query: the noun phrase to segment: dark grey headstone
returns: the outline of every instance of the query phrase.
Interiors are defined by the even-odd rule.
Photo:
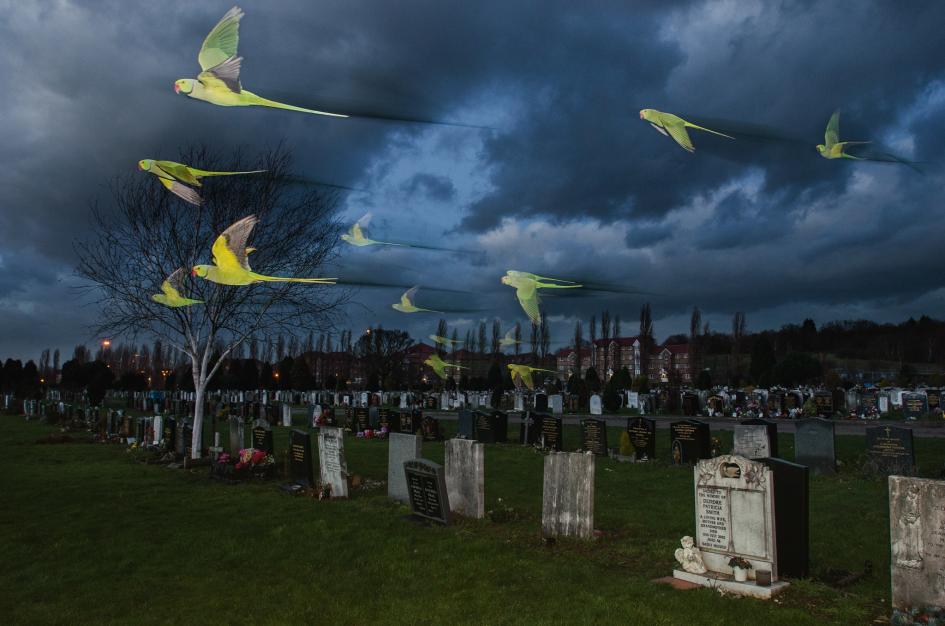
[[[710,427],[708,423],[697,420],[686,420],[670,423],[671,446],[672,462],[676,464],[692,464],[701,459],[707,459],[711,457]]]
[[[814,474],[836,474],[836,449],[835,426],[832,421],[819,418],[797,420],[795,432],[795,461],[799,464],[809,467]]]
[[[476,415],[473,411],[463,408],[458,413],[457,432],[457,436],[463,438],[470,439],[474,438],[474,434]]]
[[[893,426],[877,426],[866,429],[867,470],[881,474],[912,475],[915,471],[915,466],[912,430]]]
[[[297,429],[292,429],[290,436],[290,478],[293,483],[300,485],[304,487],[311,488],[315,486],[313,473],[311,441],[308,433]]]
[[[630,442],[634,449],[636,460],[652,460],[655,458],[656,438],[656,424],[654,420],[643,417],[628,418],[627,423],[627,430],[630,438]]]
[[[407,410],[399,412],[399,432],[406,434],[416,434],[421,428],[421,412],[418,410]]]
[[[444,439],[439,421],[430,416],[424,416],[421,420],[421,427],[423,439],[425,441],[441,441]]]
[[[809,574],[809,472],[806,466],[774,458],[760,460],[773,471],[774,479],[775,523],[779,577],[807,578]]]
[[[543,413],[548,411],[548,396],[543,393],[537,393],[534,398],[534,407],[535,411]]]
[[[487,413],[476,411],[474,413],[474,438],[478,441],[484,443],[503,443],[507,442],[508,417],[505,413],[498,411],[494,411]]]
[[[448,524],[450,520],[450,511],[444,473],[442,466],[424,459],[418,459],[404,462],[405,478],[412,514],[444,524]]]
[[[261,450],[271,455],[274,454],[273,434],[268,422],[258,418],[252,430],[252,447],[258,450]]]
[[[229,421],[229,441],[230,455],[235,457],[245,445],[245,440],[244,423],[242,418],[238,416],[230,416]]]
[[[582,444],[582,450],[591,452],[600,456],[606,456],[608,453],[607,440],[607,426],[606,421],[597,419],[590,418],[581,421]]]
[[[771,421],[758,418],[753,418],[751,419],[746,419],[741,421],[740,424],[745,425],[757,425],[764,426],[768,429],[768,433],[770,448],[770,457],[780,458],[778,447],[778,428],[776,423]]]
[[[389,437],[388,489],[388,497],[405,503],[410,502],[404,469],[405,462],[420,458],[422,447],[422,437],[413,434],[391,433]]]
[[[919,393],[902,393],[902,409],[904,417],[914,419],[921,417],[927,414],[929,410],[927,398],[925,394]]]
[[[833,395],[827,391],[819,391],[814,393],[813,397],[817,410],[817,414],[822,417],[829,417],[835,412]]]

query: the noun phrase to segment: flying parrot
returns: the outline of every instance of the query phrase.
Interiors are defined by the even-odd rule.
[[[202,199],[196,191],[182,183],[186,183],[190,185],[201,186],[200,179],[207,176],[224,176],[262,173],[267,170],[241,171],[237,172],[225,171],[209,171],[193,168],[187,165],[171,161],[144,159],[138,162],[139,169],[154,174],[163,185],[172,193],[189,203],[199,207],[203,203]]]
[[[520,364],[510,364],[506,365],[510,371],[513,381],[517,377],[523,382],[528,389],[533,390],[534,388],[534,383],[532,377],[532,373],[538,371],[542,372],[557,373],[553,370],[543,369]]]
[[[212,247],[214,265],[195,265],[192,269],[191,276],[197,276],[218,284],[240,286],[263,282],[290,282],[320,284],[335,284],[336,278],[298,278],[266,276],[253,272],[248,264],[248,255],[256,249],[245,247],[250,234],[258,220],[255,215],[250,215],[229,226],[215,241]]]
[[[514,338],[514,329],[509,331],[500,339],[499,343],[500,347],[504,347],[513,346],[517,344],[525,343]]]
[[[421,245],[414,243],[375,240],[367,237],[364,230],[371,218],[371,214],[367,213],[350,227],[347,233],[341,235],[342,240],[351,245],[359,247],[363,247],[376,245],[404,247],[452,252],[469,252],[467,251]]]
[[[865,160],[860,157],[853,156],[845,152],[846,147],[852,145],[860,145],[870,143],[869,141],[851,141],[839,142],[839,111],[835,111],[831,116],[825,131],[825,144],[817,144],[816,148],[819,154],[826,159],[835,159],[842,158],[858,160]]]
[[[654,129],[676,141],[681,147],[691,153],[695,150],[686,128],[691,128],[707,132],[734,140],[731,136],[704,127],[693,124],[675,115],[652,109],[642,109],[639,114],[641,119],[649,122]]]
[[[152,295],[152,300],[166,306],[174,308],[185,307],[203,303],[203,301],[188,298],[181,295],[183,288],[183,281],[185,274],[185,268],[178,268],[162,283],[161,288],[162,293]]]
[[[541,324],[539,288],[573,289],[582,287],[582,285],[574,282],[539,276],[526,272],[510,270],[501,279],[502,283],[516,288],[516,295],[522,308],[534,324]],[[542,282],[544,281],[557,281],[555,282]]]
[[[391,305],[393,309],[406,313],[426,312],[441,313],[443,312],[430,309],[418,307],[413,304],[413,299],[420,286],[414,286],[402,294],[400,302]]]
[[[448,338],[433,334],[429,335],[429,337],[434,342],[447,347],[450,347],[454,345],[460,345],[462,342],[458,340],[453,340]]]
[[[221,106],[262,106],[336,117],[349,117],[345,115],[298,107],[269,100],[242,88],[239,78],[242,59],[237,53],[239,34],[239,23],[244,14],[238,6],[234,6],[228,11],[207,36],[198,55],[198,61],[202,70],[196,79],[180,79],[175,81],[174,88],[176,93]]]
[[[434,353],[424,361],[424,364],[429,366],[440,378],[445,380],[447,377],[445,370],[450,367],[458,369],[468,369],[468,368],[454,363],[443,361],[438,355]]]

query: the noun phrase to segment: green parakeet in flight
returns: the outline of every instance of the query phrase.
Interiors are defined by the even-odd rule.
[[[239,77],[243,58],[237,55],[239,35],[239,23],[244,14],[238,6],[234,6],[223,17],[207,36],[198,55],[198,61],[202,70],[196,79],[180,79],[175,82],[174,89],[176,93],[221,106],[263,106],[335,117],[349,117],[346,115],[303,108],[269,100],[242,88]]]
[[[523,309],[533,324],[541,324],[540,301],[538,289],[545,288],[568,289],[579,288],[583,285],[570,281],[566,281],[540,276],[526,272],[510,270],[500,279],[503,284],[515,287],[518,300]]]
[[[429,335],[429,337],[434,342],[447,347],[450,347],[454,345],[460,345],[462,342],[458,340],[454,340],[444,337],[433,334]]]
[[[415,306],[413,302],[415,295],[419,288],[419,286],[414,286],[403,293],[399,303],[391,304],[392,308],[401,312],[407,313],[426,312],[441,313],[443,312]]]
[[[471,252],[464,250],[459,250],[429,246],[414,243],[376,240],[369,238],[365,233],[364,229],[370,221],[372,213],[368,213],[361,218],[351,226],[347,232],[341,235],[341,239],[347,243],[357,247],[378,246],[392,246],[449,252]]]
[[[515,345],[525,343],[520,340],[516,340],[514,337],[514,329],[509,331],[500,339],[499,343],[500,347],[507,347]]]
[[[835,159],[842,158],[858,160],[864,160],[864,159],[845,153],[846,147],[850,145],[858,145],[870,143],[869,141],[851,141],[839,142],[839,111],[835,111],[831,116],[825,131],[825,143],[816,146],[818,153],[823,157],[827,159]]]
[[[557,373],[553,370],[543,369],[521,364],[510,364],[507,365],[514,382],[516,377],[522,381],[528,389],[533,390],[534,388],[534,383],[532,377],[532,373],[538,371],[552,373],[552,374]]]
[[[174,308],[185,307],[203,303],[203,301],[188,298],[182,295],[183,289],[183,281],[185,274],[185,268],[177,268],[167,279],[162,282],[161,289],[162,293],[152,295],[152,300],[166,306]]]
[[[296,278],[267,276],[252,272],[248,262],[248,255],[255,250],[246,246],[250,233],[258,221],[255,215],[250,215],[231,225],[216,239],[212,247],[214,265],[195,265],[192,269],[191,276],[197,276],[218,284],[240,286],[263,282],[289,282],[319,284],[335,284],[336,278]]]
[[[642,109],[639,114],[641,120],[646,120],[659,132],[674,139],[681,147],[691,153],[695,150],[686,128],[691,128],[707,132],[734,140],[731,136],[704,127],[693,124],[675,115],[652,109]]]
[[[440,378],[445,380],[447,377],[446,368],[467,369],[469,368],[453,363],[444,361],[438,355],[434,353],[424,361],[424,364],[429,366]]]
[[[171,161],[148,159],[143,159],[138,162],[139,169],[155,175],[162,184],[172,193],[189,203],[199,207],[203,203],[202,199],[196,191],[182,183],[201,187],[200,179],[207,176],[224,176],[263,173],[267,170],[240,171],[236,172],[228,171],[210,171],[194,168],[187,165]]]

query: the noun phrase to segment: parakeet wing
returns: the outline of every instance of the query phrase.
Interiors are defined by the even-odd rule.
[[[226,13],[206,37],[197,58],[201,69],[205,71],[218,65],[237,54],[239,22],[244,13],[238,6],[234,6]]]
[[[185,201],[196,206],[201,206],[203,201],[197,192],[183,184],[173,180],[169,180],[165,178],[159,177],[158,179],[169,191]]]
[[[401,299],[401,303],[405,305],[409,305],[413,303],[415,295],[419,288],[419,286],[414,286],[409,289],[402,295]]]
[[[361,227],[366,227],[369,225],[372,218],[372,213],[368,212],[359,219],[355,224],[356,226]]]
[[[517,287],[516,295],[523,309],[532,321],[540,320],[540,298],[534,285]]]
[[[672,138],[683,148],[690,152],[694,152],[694,147],[685,126],[684,122],[679,122],[675,121],[664,121],[664,127]]]
[[[166,279],[162,285],[162,291],[169,296],[181,296],[183,289],[183,282],[185,274],[185,268],[178,268]]]
[[[838,142],[839,140],[839,111],[835,111],[832,115],[828,123],[825,133],[825,144],[829,146]]]
[[[251,232],[258,221],[255,215],[250,215],[240,220],[229,227],[217,238],[212,247],[214,261],[217,266],[223,268],[239,268],[249,271],[248,256],[246,243]]]
[[[242,58],[234,56],[229,58],[223,62],[216,66],[199,74],[197,79],[206,85],[210,86],[215,81],[221,82],[226,88],[235,93],[241,93],[241,85],[239,80]]]
[[[195,184],[199,185],[199,180],[194,176],[186,165],[170,161],[158,160],[154,162],[163,170],[177,179],[190,184]]]
[[[350,231],[350,235],[357,239],[361,239],[364,237],[362,229],[359,223],[352,224]]]

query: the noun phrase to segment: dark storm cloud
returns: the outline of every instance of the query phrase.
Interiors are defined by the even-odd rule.
[[[483,247],[487,256],[343,250],[346,259],[385,281],[453,285],[489,294],[491,308],[508,324],[521,317],[511,293],[498,286],[498,275],[513,267],[560,275],[582,273],[647,289],[670,333],[695,303],[711,317],[746,309],[768,324],[791,320],[813,310],[826,315],[859,314],[881,318],[939,304],[938,244],[945,236],[941,220],[945,149],[945,40],[940,33],[945,4],[866,2],[612,2],[586,6],[570,2],[245,2],[240,46],[246,88],[305,106],[328,102],[374,112],[487,126],[484,130],[362,120],[333,120],[273,111],[222,109],[174,96],[173,80],[197,74],[196,50],[230,3],[147,2],[11,3],[0,9],[0,80],[6,88],[0,118],[0,353],[36,354],[44,342],[79,341],[86,316],[62,312],[74,263],[73,240],[87,236],[89,202],[108,203],[108,186],[143,157],[172,158],[189,143],[253,151],[285,139],[294,150],[300,175],[354,188],[343,204],[349,218],[374,210],[373,232],[457,248]],[[690,117],[764,125],[783,140],[724,139],[691,130],[697,151],[689,155],[636,116],[646,106]],[[834,108],[841,108],[841,137],[870,140],[922,162],[922,175],[900,166],[824,161],[813,151]],[[633,326],[641,296],[550,300],[558,335],[575,319],[608,305]],[[379,321],[426,337],[432,322],[390,312],[388,291],[363,290],[366,309],[352,310],[353,323]],[[50,330],[25,332],[30,315],[41,314]]]

